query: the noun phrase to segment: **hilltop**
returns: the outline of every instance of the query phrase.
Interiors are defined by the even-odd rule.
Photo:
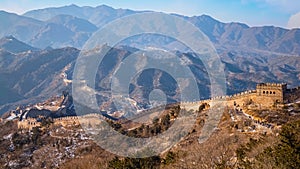
[[[42,167],[61,168],[71,168],[76,165],[80,168],[122,168],[126,166],[136,167],[140,166],[149,167],[180,168],[184,167],[191,168],[209,168],[219,166],[225,166],[231,168],[250,166],[258,166],[262,168],[275,167],[278,159],[284,157],[277,151],[278,147],[287,152],[295,149],[289,144],[297,144],[300,140],[294,140],[290,143],[282,142],[282,139],[289,139],[289,133],[293,133],[292,138],[298,138],[299,134],[300,110],[300,88],[289,89],[283,84],[258,84],[256,91],[242,93],[226,97],[220,97],[194,102],[170,105],[162,112],[157,114],[157,109],[153,109],[152,113],[142,116],[148,120],[143,124],[121,118],[119,120],[101,117],[97,114],[93,114],[76,117],[68,112],[73,106],[72,98],[67,92],[59,97],[50,98],[46,102],[26,107],[20,107],[11,112],[11,116],[1,122],[1,145],[6,147],[0,149],[3,157],[0,161],[1,165],[11,168]],[[118,157],[99,147],[99,143],[91,134],[100,129],[102,125],[101,119],[106,121],[115,131],[131,137],[145,138],[156,136],[172,127],[176,120],[181,120],[180,113],[185,112],[195,114],[195,123],[184,138],[169,150],[159,156],[139,159]],[[205,125],[212,122],[216,120],[211,134],[206,141],[199,143],[199,138],[203,137]],[[283,166],[294,166],[298,164],[297,157],[288,155],[289,161],[279,162]],[[220,109],[220,105],[213,102],[225,102],[226,106]],[[272,149],[276,156],[268,153],[267,149]],[[172,137],[165,138],[164,142],[171,141]],[[31,126],[23,126],[29,122]],[[213,116],[220,113],[221,117]],[[183,126],[189,123],[179,123]],[[268,163],[261,163],[266,159]],[[123,144],[127,143],[120,140]],[[273,97],[275,91],[276,97]],[[268,159],[261,158],[263,156]]]

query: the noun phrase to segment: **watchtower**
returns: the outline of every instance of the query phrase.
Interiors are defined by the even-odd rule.
[[[270,102],[270,101],[274,103],[283,103],[284,99],[284,95],[287,89],[287,84],[283,83],[282,84],[272,83],[259,83],[261,84],[257,84],[256,89],[257,97],[262,101]]]

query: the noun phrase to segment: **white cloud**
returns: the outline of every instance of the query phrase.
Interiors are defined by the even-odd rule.
[[[300,28],[300,12],[299,12],[296,14],[291,16],[288,22],[287,27],[290,28]]]

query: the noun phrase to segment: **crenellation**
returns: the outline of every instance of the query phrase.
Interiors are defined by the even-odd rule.
[[[223,96],[218,96],[214,97],[204,100],[189,102],[181,102],[180,104],[185,106],[190,105],[194,105],[207,104],[216,101],[225,101],[228,106],[236,106],[234,105],[243,106],[248,106],[248,108],[252,108],[259,109],[271,107],[275,104],[283,104],[285,93],[295,90],[300,90],[300,87],[293,89],[287,89],[287,84],[283,83],[278,84],[276,83],[261,83],[256,85],[256,90],[249,90],[231,95]],[[107,118],[96,113],[92,113],[94,114],[90,114],[79,116],[71,116],[61,117],[53,119],[55,125],[79,125],[80,121],[88,123],[92,120],[90,119],[97,119],[97,122],[102,121],[99,119],[107,119]],[[34,127],[42,125],[37,119],[27,118],[19,121],[18,128],[22,129],[26,128],[31,130]],[[164,108],[164,105],[150,110],[145,110],[140,114],[146,114],[160,108]],[[178,105],[175,103],[171,105]]]
[[[32,128],[37,127],[41,125],[41,122],[36,119],[32,118],[29,118],[25,119],[21,121],[18,122],[18,128],[21,129],[27,129],[32,130]]]

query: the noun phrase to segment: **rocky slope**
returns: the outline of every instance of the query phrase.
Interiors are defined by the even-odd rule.
[[[71,91],[71,84],[73,73],[74,65],[80,51],[74,48],[63,48],[59,49],[53,49],[13,53],[9,52],[4,49],[0,50],[0,89],[4,94],[0,96],[1,110],[1,114],[20,105],[34,103],[60,93],[64,90]],[[279,56],[275,55],[271,57],[256,55],[252,57],[245,57],[240,53],[228,52],[224,52],[219,54],[221,55],[221,60],[225,67],[225,73],[227,85],[227,94],[231,94],[255,88],[255,84],[263,82],[286,82],[292,87],[299,86],[300,76],[300,59],[296,56]],[[178,96],[176,84],[168,74],[154,70],[148,70],[143,72],[131,81],[130,88],[130,95],[138,102],[145,106],[149,103],[149,94],[154,89],[160,89],[167,94],[167,99],[171,102],[176,101]],[[98,68],[98,72],[96,78],[96,90],[105,94],[98,94],[97,100],[101,106],[105,102],[110,102],[111,97],[104,92],[110,91],[109,78],[114,72],[123,59],[130,55],[136,49],[125,47],[119,47],[111,50]],[[183,53],[177,52],[178,57],[186,61],[179,64],[189,67],[193,73],[198,85],[201,99],[210,98],[210,82],[205,67],[201,61],[195,58],[192,53]],[[138,94],[141,89],[143,92],[142,97]],[[21,44],[20,48],[24,47]]]

